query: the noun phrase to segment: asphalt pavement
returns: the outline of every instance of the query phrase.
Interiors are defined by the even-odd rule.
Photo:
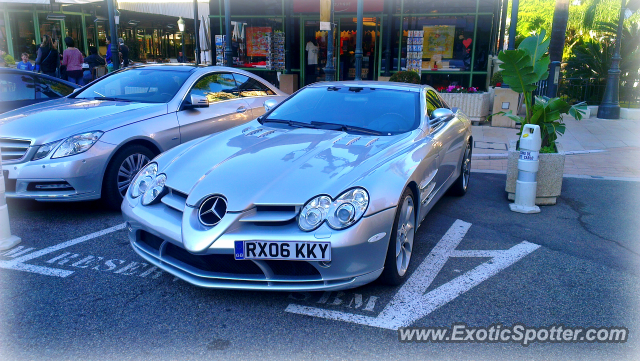
[[[12,233],[24,239],[18,247],[0,254],[0,358],[4,360],[36,359],[40,360],[255,359],[500,359],[509,358],[544,359],[637,359],[640,354],[638,284],[640,273],[640,221],[640,182],[565,178],[559,203],[531,216],[510,212],[504,189],[505,175],[473,173],[469,193],[461,198],[447,196],[440,200],[418,230],[409,279],[403,287],[391,287],[375,283],[343,292],[286,293],[213,290],[198,288],[145,264],[130,248],[120,214],[104,210],[99,203],[43,203],[9,200]],[[511,325],[518,323],[531,327],[562,325],[566,327],[625,327],[630,331],[627,343],[535,343],[525,347],[517,343],[399,343],[394,321],[420,327],[448,327],[461,322],[470,326]]]

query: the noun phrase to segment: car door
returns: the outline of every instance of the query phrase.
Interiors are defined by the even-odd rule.
[[[203,136],[222,131],[249,121],[253,118],[250,106],[246,100],[240,97],[234,77],[231,73],[218,72],[206,74],[193,84],[177,114],[180,127],[180,141],[183,143]],[[209,107],[192,109],[184,109],[184,104],[190,104],[191,94],[206,97],[209,102]]]
[[[436,189],[442,187],[452,176],[459,165],[461,151],[463,146],[464,133],[460,131],[464,128],[464,124],[454,116],[447,121],[441,123],[431,130],[433,138],[440,146],[438,171],[436,177]],[[434,90],[429,89],[426,93],[427,110],[430,117],[432,112],[436,109],[448,107],[440,98]]]
[[[36,76],[35,89],[36,87],[36,101],[40,102],[58,98],[66,96],[72,93],[75,88],[62,82],[52,79],[40,76]]]
[[[29,105],[36,102],[35,89],[35,81],[33,76],[24,74],[9,72],[0,73],[0,113],[5,112]]]
[[[259,80],[252,77],[236,73],[233,73],[234,77],[238,86],[239,95],[247,101],[252,111],[253,117],[255,118],[265,113],[264,102],[269,99],[275,99],[279,102],[285,98],[277,95],[270,87]]]

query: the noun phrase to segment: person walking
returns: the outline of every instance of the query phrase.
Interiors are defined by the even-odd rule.
[[[36,70],[50,76],[56,77],[56,71],[59,66],[59,54],[54,45],[52,40],[50,36],[45,34],[42,38],[42,42],[40,46],[37,51],[37,55],[35,63],[36,65]]]
[[[120,37],[118,41],[119,43],[119,51],[121,55],[121,59],[123,66],[123,67],[127,67],[129,64],[129,48],[124,44],[124,40]]]
[[[84,63],[88,64],[89,68],[84,70],[83,79],[85,84],[93,80],[94,68],[98,66],[104,65],[106,64],[104,59],[98,55],[98,51],[96,47],[90,46],[89,51],[90,55],[84,59]]]
[[[64,40],[67,47],[68,48],[64,50],[63,55],[62,65],[66,66],[66,69],[68,80],[69,81],[79,85],[83,85],[83,76],[82,65],[84,61],[84,58],[82,54],[75,46],[73,39],[70,37],[66,37]]]

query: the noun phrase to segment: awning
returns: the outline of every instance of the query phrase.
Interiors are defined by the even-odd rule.
[[[176,17],[182,17],[186,19],[194,19],[193,8],[193,0],[118,0],[118,9],[144,13],[164,15]],[[198,0],[198,12],[199,16],[204,16],[208,18],[209,14],[209,0]]]

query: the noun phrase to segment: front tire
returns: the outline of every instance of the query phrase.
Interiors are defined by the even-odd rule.
[[[126,146],[119,150],[112,159],[107,167],[103,181],[102,194],[102,202],[109,208],[115,210],[119,210],[129,185],[135,176],[155,155],[151,150],[144,146],[135,144]]]
[[[466,146],[465,152],[461,164],[461,171],[460,175],[451,187],[451,194],[457,196],[463,196],[466,194],[468,187],[470,178],[471,164],[472,150],[471,146],[471,142],[468,142]]]
[[[390,239],[383,271],[380,277],[380,281],[386,284],[396,286],[402,284],[407,277],[407,272],[411,259],[413,249],[416,227],[416,207],[414,201],[414,195],[410,189],[405,189],[402,195],[396,214]]]

